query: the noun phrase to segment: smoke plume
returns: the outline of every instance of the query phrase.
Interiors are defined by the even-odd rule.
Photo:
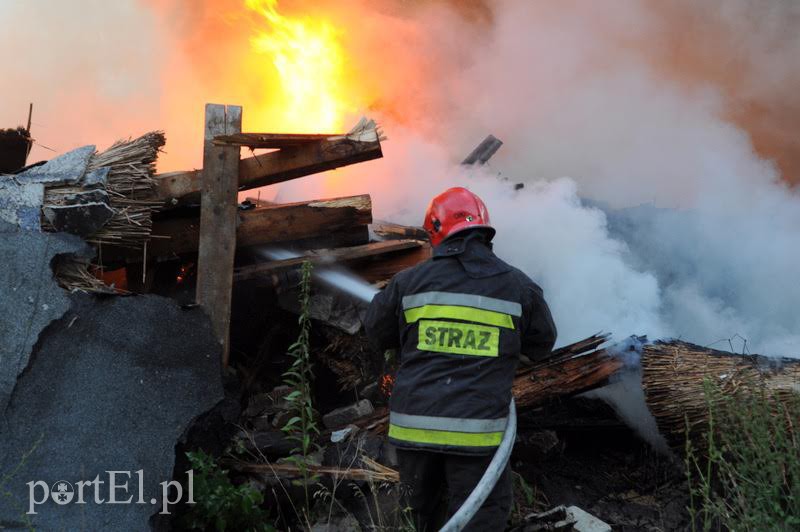
[[[800,284],[793,282],[800,259],[800,199],[792,184],[800,181],[800,63],[800,5],[789,0],[756,3],[746,0],[673,1],[625,0],[614,2],[495,0],[471,1],[280,1],[287,15],[323,17],[338,28],[347,61],[346,120],[354,122],[360,113],[379,119],[388,134],[383,159],[262,191],[285,201],[316,196],[371,192],[378,217],[419,225],[428,200],[448,186],[465,185],[484,197],[497,229],[496,252],[542,284],[560,330],[559,345],[601,330],[623,336],[678,337],[705,345],[736,337],[736,348],[773,355],[800,356]],[[35,100],[34,137],[62,151],[83,143],[109,144],[117,137],[166,128],[168,143],[162,171],[200,166],[203,102],[242,103],[246,130],[269,130],[281,110],[269,105],[275,69],[251,52],[249,38],[262,21],[236,0],[83,2],[9,2],[0,6],[0,17],[10,30],[0,37],[7,74],[1,82],[8,97],[0,118],[7,123],[22,122],[28,100]],[[489,166],[467,174],[456,164],[489,132],[506,142]]]

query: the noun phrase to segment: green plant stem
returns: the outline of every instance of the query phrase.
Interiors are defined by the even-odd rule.
[[[314,444],[313,437],[319,434],[312,398],[313,368],[310,356],[310,331],[311,327],[310,306],[312,264],[307,260],[301,267],[300,296],[300,315],[298,321],[300,328],[297,340],[290,348],[288,354],[293,361],[289,370],[284,373],[284,382],[294,390],[286,397],[292,416],[282,429],[289,437],[298,443],[298,447],[294,450],[301,455],[293,460],[298,467],[302,477],[305,504],[302,517],[307,523],[310,519],[311,498],[309,491],[310,477],[308,465]]]

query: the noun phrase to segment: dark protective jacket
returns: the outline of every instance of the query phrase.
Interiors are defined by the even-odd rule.
[[[489,454],[499,445],[506,424],[512,384],[521,352],[534,361],[550,353],[556,338],[556,329],[541,288],[522,272],[497,258],[479,229],[458,233],[435,248],[432,259],[397,274],[388,285],[370,304],[365,321],[366,334],[377,351],[399,348],[399,367],[390,400],[389,440],[400,448],[419,448],[464,454]]]

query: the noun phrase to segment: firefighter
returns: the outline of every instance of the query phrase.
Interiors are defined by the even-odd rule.
[[[468,497],[488,466],[506,427],[513,378],[521,353],[533,361],[550,353],[557,333],[541,289],[525,274],[494,256],[491,242],[495,232],[482,199],[463,187],[448,189],[431,201],[423,223],[434,247],[432,259],[400,273],[370,303],[365,322],[366,333],[376,352],[398,349],[398,369],[390,400],[389,440],[397,447],[400,477],[407,491],[406,497],[418,531],[433,530],[442,524],[436,510],[443,492],[447,494],[447,513],[450,517]],[[508,465],[491,494],[466,529],[504,531],[512,504],[512,486]]]

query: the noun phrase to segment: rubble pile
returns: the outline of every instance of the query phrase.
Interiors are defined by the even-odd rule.
[[[366,302],[314,281],[306,304],[297,296],[302,264],[311,263],[318,273],[344,267],[375,290],[384,287],[395,274],[430,257],[431,246],[423,229],[374,220],[369,194],[278,204],[251,197],[239,203],[238,192],[381,157],[381,132],[372,121],[363,120],[345,135],[312,135],[230,132],[206,135],[205,148],[234,186],[219,225],[201,202],[217,192],[208,189],[212,168],[156,175],[154,163],[166,139],[159,131],[116,144],[100,154],[91,145],[0,177],[0,276],[10,288],[1,300],[4,339],[0,345],[0,467],[15,473],[0,488],[24,493],[28,479],[72,479],[113,469],[149,472],[143,493],[155,496],[158,481],[185,481],[188,453],[207,452],[237,487],[248,487],[279,525],[329,531],[333,525],[366,530],[400,527],[404,519],[395,450],[385,438],[394,370],[385,353],[374,353],[362,333]],[[681,342],[656,342],[625,355],[601,333],[520,365],[512,388],[520,416],[513,465],[520,482],[514,530],[599,530],[686,525],[684,476],[671,457],[658,458],[607,404],[583,395],[622,379],[635,357],[649,409],[663,434],[678,451],[685,435],[684,415],[702,429],[702,380],[711,375],[734,387],[754,381],[787,394],[797,394],[797,363],[770,366],[757,357],[736,357]],[[179,527],[190,508],[179,504],[175,516],[153,518],[159,506],[131,505],[111,514],[105,506],[59,513],[51,504],[29,523],[19,508],[23,501],[0,497],[0,526],[59,527],[68,522],[95,530],[124,523],[131,529]],[[285,378],[295,367],[289,354],[298,338],[298,314],[311,321],[308,417],[314,428],[302,435],[307,454],[298,452],[296,389]],[[304,523],[294,504],[310,491],[328,509],[326,518]],[[484,164],[501,142],[490,136],[467,160]],[[238,148],[275,150],[239,159]],[[203,276],[227,285],[204,287]],[[668,520],[660,514],[659,505],[671,508]],[[218,154],[236,153],[232,161]]]

